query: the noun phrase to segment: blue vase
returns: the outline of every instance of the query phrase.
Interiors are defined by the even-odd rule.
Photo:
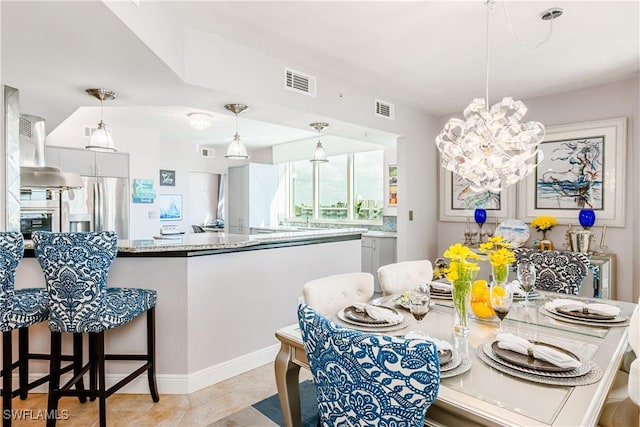
[[[594,225],[596,216],[595,217],[595,212],[591,209],[581,209],[578,216],[579,221],[581,225],[584,229],[588,229]]]
[[[486,222],[487,216],[486,210],[481,208],[476,208],[474,214],[474,218],[476,223],[480,225],[484,224]]]

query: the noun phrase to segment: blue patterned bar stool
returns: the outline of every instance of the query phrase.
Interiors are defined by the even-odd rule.
[[[361,332],[336,325],[307,305],[301,304],[298,309],[298,317],[306,354],[309,362],[315,386],[319,412],[319,422],[323,427],[343,426],[423,426],[426,411],[437,398],[440,379],[440,370],[436,347],[431,341],[402,338]]]
[[[58,401],[63,396],[85,395],[99,400],[99,419],[101,427],[106,427],[106,398],[146,371],[151,395],[154,402],[159,401],[155,376],[155,308],[157,296],[155,291],[136,288],[107,288],[108,271],[117,253],[117,235],[113,232],[88,232],[66,233],[33,232],[33,238],[35,254],[43,270],[49,294],[49,328],[51,332],[51,356],[47,427],[55,426]],[[147,325],[147,353],[142,355],[105,354],[105,331],[124,325],[146,311]],[[60,358],[62,333],[87,333],[89,337],[89,363],[83,367],[64,385],[60,387]],[[105,382],[105,360],[132,361],[144,361],[143,365],[107,390]],[[88,371],[90,375],[89,391],[70,390]]]
[[[24,252],[24,243],[22,234],[18,232],[0,232],[0,329],[3,335],[3,355],[1,377],[2,375],[2,401],[3,427],[11,426],[12,416],[12,398],[19,395],[21,399],[26,399],[29,390],[48,381],[48,376],[42,377],[28,384],[28,361],[35,359],[48,359],[48,355],[29,353],[28,331],[30,326],[48,319],[47,294],[44,288],[24,289],[14,289],[15,273]],[[13,362],[12,335],[13,330],[18,330],[18,360]],[[12,381],[12,372],[18,368],[19,386],[18,390],[13,390]]]

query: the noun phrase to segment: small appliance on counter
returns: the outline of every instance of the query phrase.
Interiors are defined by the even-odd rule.
[[[154,239],[169,239],[173,240],[181,239],[185,231],[180,231],[178,225],[161,225],[160,232],[160,236],[154,236]]]

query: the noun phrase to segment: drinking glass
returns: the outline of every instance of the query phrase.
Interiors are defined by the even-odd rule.
[[[522,305],[526,306],[529,305],[528,300],[528,296],[530,292],[534,290],[535,286],[536,276],[536,271],[535,264],[526,262],[517,264],[517,277],[523,290],[525,291],[525,299]]]
[[[501,333],[505,331],[503,328],[503,320],[507,315],[512,304],[513,295],[509,288],[499,283],[492,281],[490,289],[490,300],[492,308],[500,320],[500,325],[496,333]]]
[[[430,288],[428,283],[420,283],[413,286],[410,290],[410,297],[409,301],[411,313],[418,323],[418,333],[426,337],[426,333],[422,329],[422,321],[428,312],[430,303]]]

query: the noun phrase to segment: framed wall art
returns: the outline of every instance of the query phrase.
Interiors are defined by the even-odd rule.
[[[487,212],[489,218],[499,218],[506,219],[512,217],[514,210],[515,185],[508,188],[498,193],[485,191],[485,192],[476,193],[470,190],[468,181],[450,171],[440,167],[440,221],[465,222],[470,216],[473,221],[473,213],[476,208],[484,208]]]
[[[170,195],[162,194],[158,195],[160,216],[160,221],[177,221],[182,220],[182,195]]]
[[[163,169],[159,170],[159,185],[162,186],[175,186],[176,182],[175,181],[175,170],[161,170]]]
[[[398,177],[397,170],[397,165],[388,165],[388,206],[394,207],[397,206],[398,201],[397,196],[397,181]]]
[[[596,215],[596,224],[623,227],[625,223],[626,129],[626,117],[607,120],[595,121],[564,125],[548,128],[540,149],[544,156],[534,172],[528,176],[521,186],[519,205],[520,218],[528,221],[539,215],[551,215],[568,223],[576,224],[579,211],[583,208],[592,208]]]

